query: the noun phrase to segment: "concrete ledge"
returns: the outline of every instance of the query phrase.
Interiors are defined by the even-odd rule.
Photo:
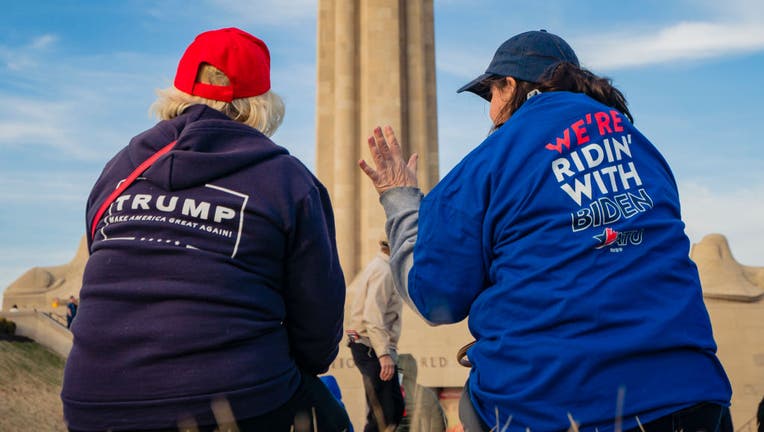
[[[28,311],[6,312],[0,312],[1,317],[16,323],[16,335],[29,337],[38,343],[66,358],[71,350],[73,341],[72,333],[63,325],[41,312],[40,311]]]

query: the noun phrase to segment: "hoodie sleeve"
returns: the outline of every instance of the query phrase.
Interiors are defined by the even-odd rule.
[[[409,275],[413,266],[414,247],[418,237],[418,227],[419,209],[423,195],[418,188],[403,187],[392,189],[383,193],[380,197],[380,201],[385,211],[387,219],[386,224],[386,231],[390,244],[391,253],[390,260],[390,265],[395,287],[404,302],[417,314],[430,325],[436,324],[427,318],[413,301],[410,294]]]
[[[481,290],[486,277],[482,258],[481,221],[453,206],[440,200],[422,201],[422,195],[418,188],[393,188],[382,194],[380,199],[387,216],[386,228],[391,244],[391,265],[397,289],[404,300],[430,325],[457,323],[467,317],[472,303]],[[476,207],[470,203],[466,207]]]
[[[289,336],[291,352],[298,366],[307,373],[318,374],[325,372],[336,357],[342,334],[345,294],[344,277],[340,265],[336,246],[334,220],[328,193],[321,185],[317,185],[297,206],[285,270],[286,285],[284,295],[287,312],[286,326]]]

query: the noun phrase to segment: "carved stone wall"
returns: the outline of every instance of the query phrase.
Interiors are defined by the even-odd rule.
[[[758,404],[764,395],[764,267],[756,267],[743,265],[737,262],[733,256],[726,238],[718,233],[706,236],[691,248],[691,257],[697,264],[702,284],[705,302],[710,315],[718,348],[718,355],[723,364],[732,384],[733,394],[731,410],[736,429],[741,427],[755,415]]]
[[[34,310],[50,312],[66,316],[66,303],[71,295],[78,299],[82,281],[82,277],[85,265],[88,258],[87,243],[83,235],[74,257],[68,264],[46,267],[35,267],[27,271],[4,290],[2,306],[4,311],[9,311],[13,305],[17,305],[20,310]]]

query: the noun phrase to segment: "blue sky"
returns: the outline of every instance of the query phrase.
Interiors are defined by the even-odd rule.
[[[273,138],[314,169],[315,163],[316,0],[57,1],[7,2],[0,17],[0,291],[30,267],[68,263],[84,231],[84,202],[104,163],[133,136],[156,122],[147,114],[156,89],[170,85],[180,55],[196,34],[209,29],[237,26],[264,39],[272,51],[272,88],[284,98],[287,108],[285,122]],[[489,128],[487,105],[475,95],[454,93],[458,87],[483,72],[498,44],[516,33],[542,27],[565,38],[574,47],[583,65],[598,74],[609,76],[626,96],[637,125],[663,153],[677,176],[688,235],[694,243],[710,232],[726,234],[736,257],[742,264],[764,266],[764,229],[764,152],[761,141],[764,112],[764,4],[757,0],[650,0],[637,2],[581,1],[435,0],[437,106],[441,176],[484,138]]]

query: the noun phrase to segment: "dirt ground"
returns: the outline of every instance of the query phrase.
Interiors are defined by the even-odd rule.
[[[67,431],[63,421],[62,406],[60,400],[64,359],[56,354],[33,342],[21,340],[0,340],[0,431],[7,432],[48,431]]]

